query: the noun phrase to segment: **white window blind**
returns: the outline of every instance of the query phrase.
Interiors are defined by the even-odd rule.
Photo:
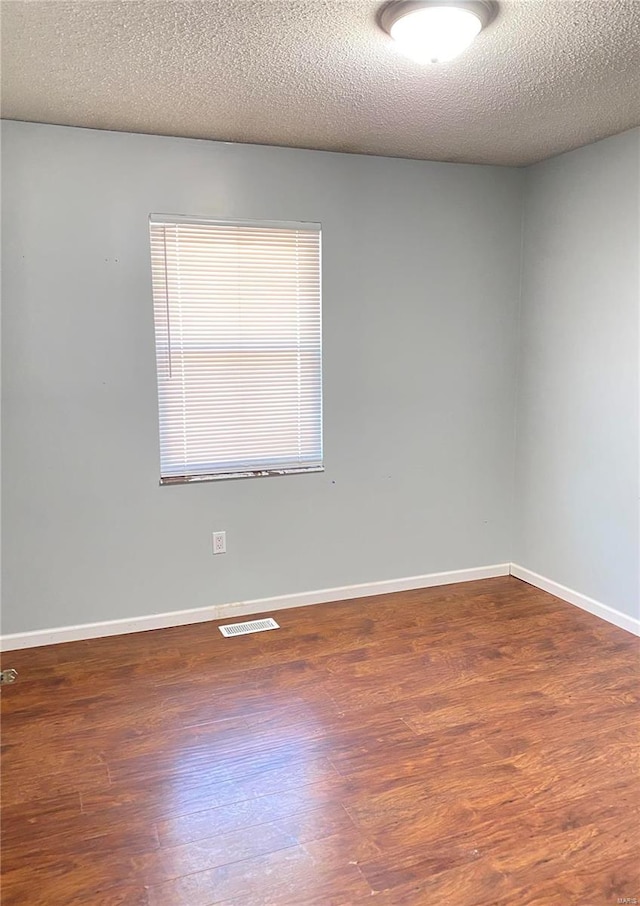
[[[259,223],[232,223],[153,215],[150,219],[151,250],[157,362],[161,465],[161,483],[322,469],[321,290],[321,237],[319,224]]]

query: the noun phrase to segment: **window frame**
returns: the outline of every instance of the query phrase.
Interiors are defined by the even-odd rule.
[[[323,392],[322,256],[322,224],[318,222],[276,221],[272,220],[220,219],[203,216],[164,214],[149,214],[149,234],[150,250],[153,259],[153,227],[188,225],[209,225],[213,226],[318,232],[318,338],[319,371],[318,378],[319,391],[318,416],[319,454],[317,462],[307,465],[301,464],[288,464],[280,468],[276,465],[266,468],[244,469],[240,466],[236,469],[175,475],[162,475],[162,420],[160,390],[159,338],[156,311],[157,300],[152,286],[152,298],[154,310],[154,342],[156,354],[156,382],[158,413],[160,464],[160,486],[246,478],[267,477],[285,475],[318,473],[324,471]],[[166,277],[166,251],[165,247],[165,281]],[[170,332],[168,328],[167,334],[171,345]],[[152,278],[154,278],[152,259]],[[167,313],[169,304],[167,300]]]

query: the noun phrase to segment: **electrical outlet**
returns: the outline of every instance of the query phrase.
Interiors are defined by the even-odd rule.
[[[212,546],[214,555],[226,553],[226,531],[212,532]]]

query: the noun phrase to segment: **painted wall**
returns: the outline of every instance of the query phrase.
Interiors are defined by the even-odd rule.
[[[640,232],[640,130],[634,130],[533,166],[526,175],[516,474],[516,530],[513,560],[522,566],[632,616],[639,613],[639,392]]]
[[[410,161],[103,132],[33,124],[3,124],[3,500],[4,538],[3,631],[8,633],[149,614],[268,596],[503,562],[508,556],[512,526],[515,343],[519,277],[522,172],[501,168]],[[156,386],[147,220],[149,212],[323,222],[325,473],[159,488]],[[228,554],[212,557],[211,531],[227,530]]]

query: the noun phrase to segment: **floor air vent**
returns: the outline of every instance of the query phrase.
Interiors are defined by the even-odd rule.
[[[226,625],[218,627],[223,636],[227,637],[231,637],[259,632],[280,628],[276,621],[271,618],[263,619]]]

